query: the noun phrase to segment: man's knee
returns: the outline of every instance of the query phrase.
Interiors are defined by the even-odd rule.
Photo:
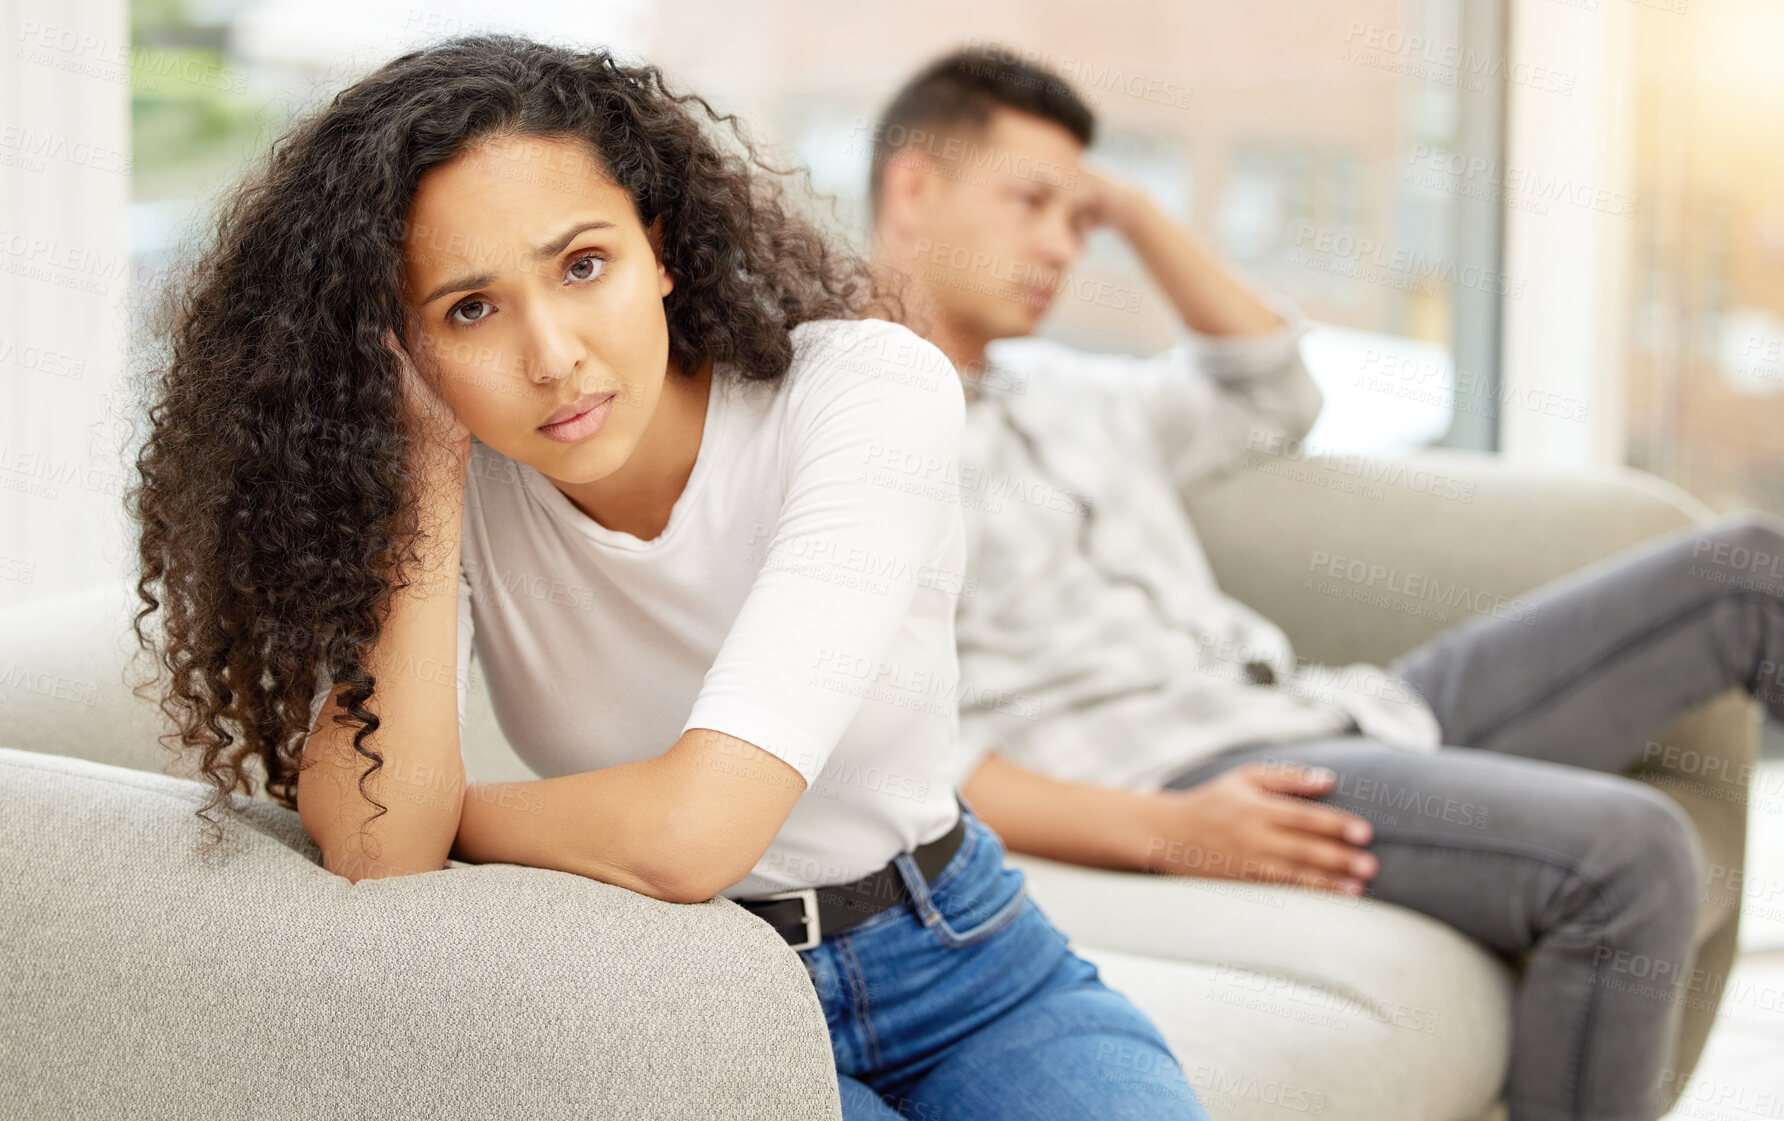
[[[1749,511],[1724,518],[1713,526],[1733,543],[1743,544],[1756,549],[1769,549],[1775,556],[1784,546],[1784,519],[1772,513],[1760,511]]]
[[[1643,899],[1648,907],[1688,915],[1693,926],[1709,886],[1708,863],[1696,827],[1679,803],[1651,786],[1632,780],[1620,785],[1596,812],[1595,823],[1601,828],[1605,854],[1609,854],[1607,886],[1625,907]]]
[[[1726,517],[1707,526],[1692,539],[1689,546],[1692,560],[1713,570],[1723,570],[1762,580],[1784,576],[1784,519],[1766,512],[1752,511]]]

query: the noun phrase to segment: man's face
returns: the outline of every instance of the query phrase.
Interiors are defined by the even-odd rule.
[[[1084,147],[1063,127],[1038,117],[999,106],[982,136],[935,142],[922,151],[927,160],[916,174],[926,176],[907,213],[914,240],[901,266],[919,277],[943,314],[956,325],[988,339],[1030,334],[1035,330],[1083,246],[1089,225],[1085,193],[1077,190]],[[910,159],[918,150],[906,148],[892,159]]]

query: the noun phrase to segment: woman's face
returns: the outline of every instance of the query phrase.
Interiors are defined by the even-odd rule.
[[[559,481],[583,484],[611,475],[630,458],[661,399],[668,362],[668,333],[663,301],[674,285],[660,258],[660,221],[646,231],[627,193],[599,172],[590,149],[580,141],[511,136],[487,140],[424,176],[414,197],[404,246],[405,302],[422,326],[407,344],[438,370],[440,392],[469,431],[486,445]],[[609,393],[613,398],[569,425],[547,430],[547,420],[579,411]]]

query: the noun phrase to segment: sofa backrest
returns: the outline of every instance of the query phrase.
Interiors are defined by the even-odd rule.
[[[8,608],[0,614],[0,746],[67,756],[178,777],[198,778],[196,768],[157,742],[157,737],[173,730],[154,702],[134,696],[130,685],[156,677],[152,656],[139,648],[130,622],[141,605],[132,580],[118,580]],[[522,781],[539,777],[516,757],[494,718],[483,673],[473,673],[466,703],[465,756],[469,781]]]

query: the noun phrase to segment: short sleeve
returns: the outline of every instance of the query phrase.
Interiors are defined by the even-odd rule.
[[[754,580],[706,678],[683,730],[704,727],[742,739],[790,764],[811,785],[863,704],[859,694],[830,687],[824,668],[839,658],[865,658],[877,664],[892,650],[923,581],[916,578],[965,526],[959,502],[959,457],[965,418],[963,389],[952,364],[939,349],[904,326],[875,319],[809,325],[816,353],[799,356],[780,391],[787,394],[783,435],[786,494]],[[849,578],[865,571],[901,575],[869,582]],[[928,667],[943,666],[944,652],[933,652]],[[924,594],[948,595],[941,587],[925,587]],[[942,610],[951,619],[955,603]]]

